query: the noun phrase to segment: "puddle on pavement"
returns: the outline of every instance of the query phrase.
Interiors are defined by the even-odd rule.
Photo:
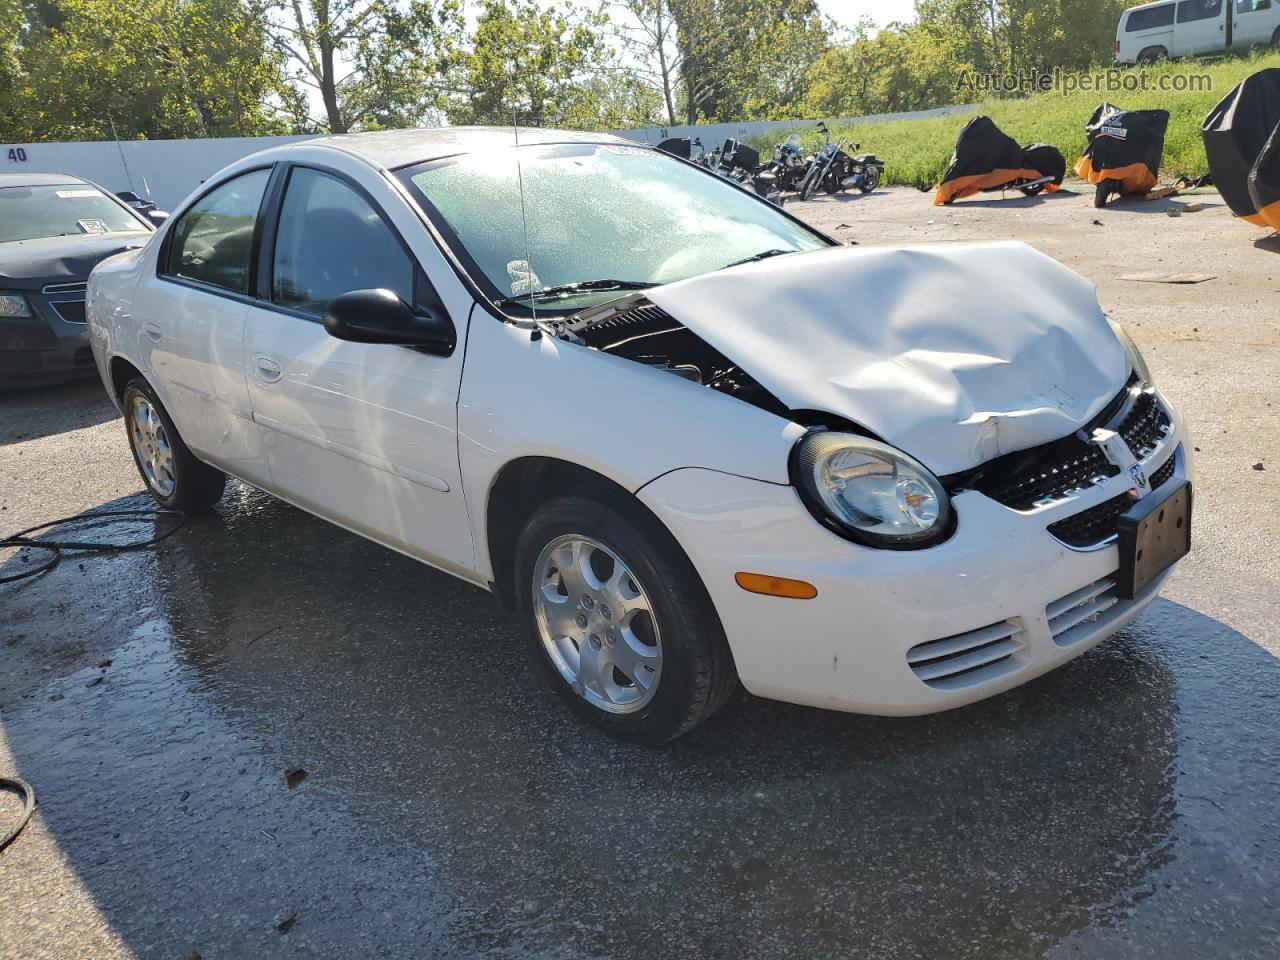
[[[0,717],[14,767],[38,786],[48,829],[115,929],[135,951],[193,949],[209,955],[270,950],[286,917],[290,941],[328,950],[470,956],[847,957],[853,944],[874,956],[1035,956],[1156,915],[1177,918],[1206,897],[1202,875],[1219,875],[1249,903],[1269,894],[1278,872],[1273,812],[1258,818],[1274,772],[1253,787],[1222,788],[1223,763],[1254,769],[1274,760],[1275,744],[1258,749],[1277,711],[1262,689],[1280,678],[1277,663],[1245,638],[1188,609],[1163,601],[1132,629],[1057,673],[985,704],[945,715],[905,720],[844,716],[741,697],[707,728],[660,751],[619,744],[575,722],[534,672],[520,636],[487,594],[237,486],[216,516],[197,520],[153,552],[75,563],[3,598],[0,639],[23,665],[0,689]],[[1214,686],[1235,684],[1232,704],[1208,704]],[[1201,669],[1205,643],[1230,663]],[[1235,942],[1251,948],[1258,932],[1244,929]],[[1238,710],[1252,711],[1241,746]]]

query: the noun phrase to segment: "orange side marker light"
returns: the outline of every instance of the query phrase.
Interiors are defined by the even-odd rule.
[[[736,583],[743,589],[749,592],[765,595],[797,599],[811,599],[817,596],[817,588],[808,582],[749,572],[738,572],[735,576]]]

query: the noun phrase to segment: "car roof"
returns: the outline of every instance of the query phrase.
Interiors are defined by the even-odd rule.
[[[45,186],[68,185],[72,184],[83,185],[89,184],[89,181],[70,175],[38,173],[7,173],[0,175],[0,188],[22,186]]]
[[[359,155],[376,164],[390,169],[455,155],[514,146],[561,143],[590,143],[641,146],[633,141],[602,133],[523,127],[517,130],[510,126],[498,127],[460,126],[435,128],[395,130],[325,136],[300,142],[297,147],[330,147]]]

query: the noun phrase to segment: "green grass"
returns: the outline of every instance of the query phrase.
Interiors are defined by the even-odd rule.
[[[970,117],[986,113],[1007,134],[1022,144],[1041,142],[1056,145],[1067,159],[1068,173],[1085,145],[1084,125],[1097,105],[1104,99],[1122,108],[1163,108],[1171,112],[1160,176],[1166,183],[1182,172],[1195,177],[1208,172],[1199,126],[1206,114],[1240,80],[1261,69],[1280,66],[1280,53],[1265,51],[1245,57],[1206,61],[1190,60],[1163,63],[1144,68],[1152,86],[1148,91],[1126,92],[1076,91],[1067,96],[1055,90],[1019,99],[993,99],[982,104],[972,113],[895,122],[832,125],[833,138],[861,142],[861,149],[886,161],[885,180],[893,184],[937,184],[949,163],[958,131]],[[1154,89],[1160,75],[1208,74],[1212,89],[1193,92],[1164,92]],[[817,140],[812,125],[797,125],[796,131],[809,150]],[[766,158],[781,135],[775,133],[753,144]],[[1121,71],[1121,75],[1135,73],[1136,69]]]

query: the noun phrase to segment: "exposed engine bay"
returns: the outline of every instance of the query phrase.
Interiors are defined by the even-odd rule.
[[[677,320],[641,295],[632,295],[579,313],[561,329],[565,334],[589,347],[638,362],[733,396],[780,416],[793,418],[793,413],[753,378]]]

